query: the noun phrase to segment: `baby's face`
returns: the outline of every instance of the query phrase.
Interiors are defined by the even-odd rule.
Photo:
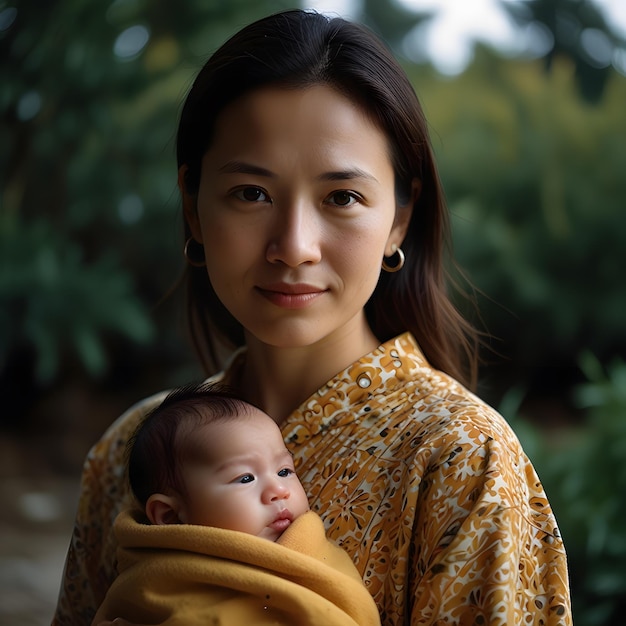
[[[274,541],[296,518],[309,509],[307,497],[294,469],[293,460],[283,441],[280,430],[274,421],[261,411],[255,410],[252,414],[203,426],[193,433],[193,453],[184,460],[183,477],[187,492],[184,505],[179,515],[181,522],[237,530]]]

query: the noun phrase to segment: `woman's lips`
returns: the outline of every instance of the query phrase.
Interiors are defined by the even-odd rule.
[[[257,287],[258,292],[265,298],[273,304],[280,307],[290,309],[297,309],[306,307],[313,301],[325,293],[326,290],[315,286],[304,284],[279,284],[262,287]]]

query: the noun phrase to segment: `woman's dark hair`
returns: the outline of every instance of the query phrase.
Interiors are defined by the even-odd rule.
[[[357,103],[385,133],[391,145],[397,197],[400,204],[411,198],[411,182],[417,178],[421,184],[406,237],[401,245],[407,260],[402,270],[392,274],[383,272],[365,310],[369,324],[379,340],[384,341],[406,331],[412,331],[430,364],[471,385],[475,383],[477,364],[477,336],[471,325],[456,311],[446,291],[452,283],[444,266],[444,255],[449,237],[448,214],[430,143],[426,120],[414,90],[403,69],[379,38],[362,25],[308,11],[290,10],[264,18],[242,29],[219,48],[199,72],[182,109],[177,140],[178,166],[187,165],[186,191],[192,195],[198,192],[202,159],[211,143],[217,116],[227,106],[241,96],[263,87],[304,88],[315,85],[328,85]],[[189,324],[195,348],[208,371],[221,366],[218,356],[222,347],[230,349],[244,344],[243,328],[224,307],[213,290],[205,268],[188,267],[187,272],[187,305]],[[192,235],[187,224],[185,238]]]
[[[194,434],[196,428],[221,420],[232,419],[238,416],[250,414],[252,407],[226,385],[201,383],[182,387],[173,391],[154,409],[144,417],[129,440],[126,448],[128,480],[132,491],[139,503],[144,507],[149,496],[155,493],[169,493],[173,491],[179,494],[185,494],[180,468],[188,448],[185,444]]]

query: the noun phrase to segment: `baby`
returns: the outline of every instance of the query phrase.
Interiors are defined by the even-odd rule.
[[[209,386],[197,388],[189,387],[171,393],[160,406],[143,421],[129,444],[128,474],[132,491],[152,524],[196,524],[240,531],[275,541],[294,520],[309,509],[307,496],[295,472],[292,456],[286,448],[279,427],[267,414],[240,399],[224,387]]]
[[[339,626],[380,626],[377,607],[347,553],[326,538],[321,518],[312,511],[276,422],[267,414],[238,397],[227,387],[203,384],[174,391],[143,419],[128,445],[128,476],[133,494],[142,509],[122,511],[114,523],[118,543],[118,575],[91,624],[100,625],[118,617],[135,624],[283,624]]]

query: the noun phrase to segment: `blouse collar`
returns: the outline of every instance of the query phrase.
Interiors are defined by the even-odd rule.
[[[299,406],[286,420],[283,425],[283,432],[287,440],[292,426],[306,424],[306,429],[312,435],[328,428],[344,415],[346,419],[353,420],[363,411],[367,409],[367,401],[373,396],[382,393],[388,394],[414,376],[416,370],[430,367],[412,334],[407,332],[383,343],[371,352],[363,356],[332,378]],[[244,364],[246,352],[245,346],[234,353],[224,373],[223,382],[228,383],[237,380]]]

